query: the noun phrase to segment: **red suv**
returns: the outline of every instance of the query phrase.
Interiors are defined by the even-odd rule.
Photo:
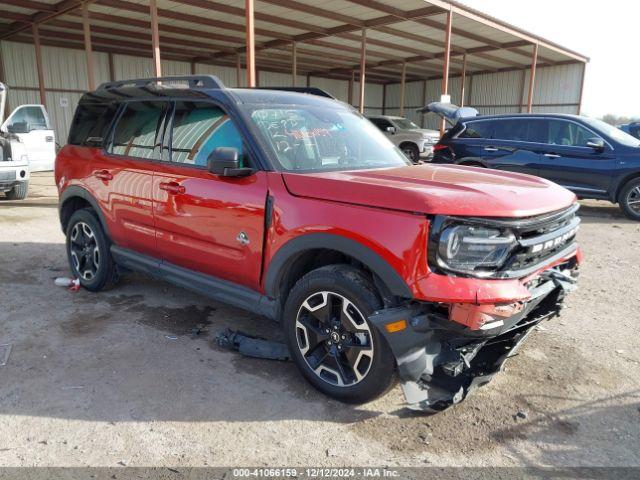
[[[488,381],[537,323],[558,313],[565,294],[575,286],[580,254],[575,238],[579,223],[575,194],[538,177],[451,165],[413,165],[375,126],[348,105],[322,96],[323,92],[225,88],[216,77],[196,76],[113,82],[83,96],[76,111],[68,143],[58,154],[55,174],[60,196],[59,212],[71,268],[85,289],[97,292],[116,280],[121,270],[141,271],[282,323],[293,359],[303,374],[320,391],[345,402],[366,402],[386,392],[398,373],[410,408],[435,411],[462,400],[470,390]]]

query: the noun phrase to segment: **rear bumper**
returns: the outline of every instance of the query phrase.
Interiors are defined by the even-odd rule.
[[[26,164],[16,164],[19,162],[11,162],[8,161],[0,163],[0,191],[6,191],[10,190],[15,186],[28,181],[30,174],[29,166]]]
[[[535,285],[529,287],[529,298],[525,301],[515,301],[491,305],[483,304],[458,304],[416,303],[408,306],[388,309],[374,313],[369,319],[387,340],[395,356],[405,398],[410,409],[430,412],[439,411],[462,400],[477,387],[489,382],[492,376],[500,370],[507,358],[514,354],[536,325],[543,320],[559,315],[565,295],[575,289],[577,263],[572,270],[550,269],[541,274]],[[399,328],[404,320],[406,328]],[[391,324],[397,328],[388,328]]]

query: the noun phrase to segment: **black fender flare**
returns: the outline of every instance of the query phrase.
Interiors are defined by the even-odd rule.
[[[96,213],[103,229],[106,235],[110,238],[108,227],[103,213],[98,202],[90,192],[84,188],[76,185],[73,185],[66,188],[59,197],[59,215],[61,226],[65,234],[62,214],[65,203],[74,198],[80,198],[88,202]]]
[[[315,249],[328,249],[337,251],[353,258],[365,265],[382,281],[392,295],[409,299],[413,298],[410,288],[393,267],[376,252],[356,241],[339,235],[324,233],[309,233],[289,241],[278,250],[269,264],[265,279],[265,290],[267,295],[272,298],[279,298],[279,286],[289,268],[298,257],[307,251]]]

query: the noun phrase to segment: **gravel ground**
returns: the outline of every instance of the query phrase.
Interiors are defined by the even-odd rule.
[[[354,408],[328,399],[307,386],[292,364],[243,358],[234,353],[211,346],[210,338],[226,326],[270,336],[278,335],[275,325],[246,313],[140,275],[129,275],[113,290],[95,295],[85,291],[73,293],[52,284],[55,277],[68,274],[63,237],[57,220],[57,198],[51,174],[35,174],[28,200],[20,202],[0,201],[0,343],[13,345],[7,366],[0,366],[0,466],[289,466],[294,465],[463,466],[640,466],[640,264],[640,224],[625,220],[614,206],[603,202],[582,202],[583,225],[579,236],[586,258],[577,292],[571,296],[562,317],[544,323],[500,375],[461,404],[433,417],[409,414],[402,408],[403,397],[398,387],[376,402]],[[199,328],[204,332],[193,338],[192,329]]]

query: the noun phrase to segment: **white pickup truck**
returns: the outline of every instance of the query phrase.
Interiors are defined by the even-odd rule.
[[[0,82],[0,193],[4,193],[6,198],[12,200],[24,199],[27,195],[30,172],[53,170],[56,152],[55,135],[50,123],[48,115],[43,105],[22,105],[16,108],[5,120],[4,115],[8,88]]]

